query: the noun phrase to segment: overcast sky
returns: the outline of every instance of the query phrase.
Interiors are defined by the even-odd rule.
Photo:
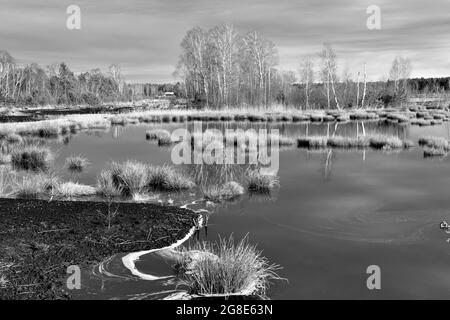
[[[206,28],[227,22],[232,23],[243,33],[255,30],[278,45],[280,59],[279,69],[296,70],[302,55],[318,52],[324,41],[332,43],[338,55],[340,74],[346,66],[355,75],[366,60],[370,80],[377,80],[387,75],[391,62],[397,54],[410,58],[413,64],[413,76],[450,76],[450,0],[227,0],[136,0],[132,1],[102,0],[89,1],[73,0],[0,0],[0,49],[6,49],[21,63],[37,62],[42,65],[63,61],[75,72],[85,71],[97,67],[104,69],[110,64],[115,63],[121,66],[126,79],[131,82],[174,82],[172,75],[180,51],[179,45],[186,31],[194,26]],[[66,25],[66,8],[73,3],[81,8],[81,30],[67,30]],[[378,5],[381,9],[381,30],[367,30],[366,23],[368,16],[366,10],[369,5]]]

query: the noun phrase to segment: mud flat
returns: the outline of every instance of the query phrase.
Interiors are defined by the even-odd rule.
[[[125,253],[167,247],[185,237],[196,224],[199,215],[191,210],[170,206],[164,206],[156,204],[114,203],[109,205],[105,202],[25,200],[9,199],[0,199],[0,282],[0,299],[72,299],[71,291],[66,289],[67,267],[71,265],[77,265],[81,267],[89,267],[116,253]],[[118,212],[108,224],[107,213],[113,211]]]

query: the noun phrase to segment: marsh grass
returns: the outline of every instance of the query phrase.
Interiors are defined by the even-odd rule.
[[[172,167],[165,165],[161,166],[148,166],[147,170],[148,174],[148,186],[156,190],[165,191],[177,191],[192,189],[195,185],[194,181],[188,176],[176,170]]]
[[[111,170],[102,170],[100,174],[97,178],[97,193],[101,196],[105,197],[106,198],[112,198],[119,197],[123,194],[123,190],[122,186],[118,185],[116,185],[113,181],[112,174]]]
[[[263,174],[256,170],[248,171],[246,179],[248,186],[248,190],[253,193],[270,193],[275,187],[279,186],[279,178],[274,175],[267,175]]]
[[[319,136],[299,137],[297,140],[297,146],[300,148],[304,148],[317,149],[329,147],[334,148],[350,149],[355,148],[365,148],[370,147],[376,149],[397,149],[410,147],[411,142],[403,142],[399,137],[383,135],[374,135],[372,136],[346,137],[338,136],[327,137],[325,136]]]
[[[244,194],[244,188],[237,182],[233,181],[229,181],[222,185],[213,184],[202,188],[201,190],[203,194],[206,199],[214,202],[218,202],[232,200]]]
[[[32,144],[28,145],[21,145],[15,148],[11,152],[11,161],[14,167],[19,169],[37,171],[41,170],[44,171],[49,168],[49,164],[52,158],[52,154],[50,148],[37,145]]]
[[[13,190],[12,194],[18,198],[36,199],[43,195],[47,195],[52,193],[58,183],[56,176],[41,172],[36,174],[28,174],[24,176],[20,177],[16,177],[13,182]]]
[[[448,142],[445,138],[441,137],[433,136],[423,136],[419,138],[419,145],[424,146],[431,148],[438,149],[442,149],[446,151],[450,151],[450,147]]]
[[[448,151],[441,147],[431,147],[425,146],[423,152],[424,152],[424,156],[425,158],[438,157],[443,157],[447,155]]]
[[[276,273],[280,268],[278,265],[272,264],[257,250],[256,246],[250,244],[247,237],[236,244],[231,236],[228,240],[224,239],[220,239],[217,243],[213,244],[205,242],[199,242],[182,251],[183,258],[178,262],[177,269],[179,270],[182,284],[188,286],[190,294],[205,295],[224,295],[231,294],[256,295],[265,298],[267,290],[272,280],[277,280],[281,279]]]
[[[172,167],[167,165],[159,166],[155,166],[129,160],[123,163],[112,162],[110,170],[104,170],[98,179],[98,187],[99,193],[107,196],[119,193],[124,196],[136,199],[145,198],[147,194],[150,190],[165,191],[179,191],[193,188],[195,184],[191,178],[176,170]]]
[[[170,133],[168,130],[162,129],[152,129],[154,130],[150,130],[146,131],[146,139],[149,140],[158,140],[161,138],[166,137],[170,137]]]
[[[174,142],[171,137],[170,135],[168,136],[161,136],[158,140],[158,146],[169,146],[173,144]]]
[[[113,162],[111,165],[111,174],[112,180],[116,188],[121,189],[123,195],[128,196],[132,196],[135,194],[139,194],[144,192],[147,186],[148,182],[148,172],[147,167],[145,164],[135,161],[130,160],[123,163],[119,163]]]
[[[4,168],[1,168],[0,171],[0,196],[3,197],[7,196],[9,195],[11,191],[12,181],[12,176],[9,171]]]
[[[75,156],[68,157],[66,160],[66,165],[70,171],[76,171],[80,172],[86,167],[90,164],[89,160],[81,155],[73,155]]]
[[[393,136],[377,135],[373,136],[370,136],[369,139],[370,147],[374,148],[375,149],[397,149],[405,147],[402,141],[402,140],[397,137]]]

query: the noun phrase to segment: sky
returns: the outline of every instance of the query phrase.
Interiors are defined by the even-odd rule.
[[[180,53],[180,43],[187,30],[195,26],[206,29],[225,23],[232,23],[241,34],[256,30],[264,37],[273,41],[279,49],[279,69],[296,71],[303,55],[318,53],[324,42],[330,42],[337,52],[340,74],[346,69],[354,76],[367,64],[367,75],[369,80],[386,79],[393,59],[399,55],[410,59],[413,66],[412,77],[450,76],[450,0],[216,0],[136,0],[132,1],[102,0],[0,0],[0,49],[7,50],[21,64],[36,62],[43,65],[65,61],[74,72],[86,71],[98,67],[104,70],[112,63],[120,65],[125,79],[129,82],[173,82],[177,80],[172,75]],[[69,30],[66,26],[67,15],[66,10],[69,5],[78,5],[81,10],[81,30]],[[371,30],[367,29],[367,19],[371,16],[365,10],[372,5],[379,6],[381,14],[381,30]]]

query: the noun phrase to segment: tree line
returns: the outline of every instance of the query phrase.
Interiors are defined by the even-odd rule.
[[[12,104],[65,104],[69,105],[82,104],[94,105],[103,102],[119,101],[128,99],[130,94],[128,86],[124,80],[121,73],[120,67],[116,65],[111,65],[107,72],[103,72],[99,69],[95,69],[75,75],[65,63],[54,64],[43,67],[35,63],[23,66],[19,66],[14,58],[6,51],[0,49],[0,102]]]
[[[410,79],[412,65],[409,59],[397,56],[392,63],[389,73],[383,81],[367,82],[366,64],[360,65],[360,70],[338,69],[337,54],[331,44],[325,43],[320,51],[299,58],[297,71],[278,69],[279,57],[276,44],[255,31],[244,34],[239,33],[231,23],[205,30],[197,27],[188,30],[181,43],[181,53],[173,75],[182,81],[172,84],[156,84],[148,83],[128,84],[122,75],[120,67],[114,64],[108,67],[106,72],[96,69],[76,74],[64,63],[50,65],[43,67],[35,63],[19,66],[14,58],[6,51],[0,49],[0,102],[12,104],[63,104],[68,105],[85,104],[94,105],[104,102],[127,101],[157,97],[168,91],[174,92],[177,97],[186,98],[190,105],[218,108],[225,106],[269,106],[275,103],[300,108],[334,108],[338,109],[351,107],[360,108],[379,105],[397,105],[407,100],[408,95],[444,93],[450,91],[450,78]]]
[[[354,75],[346,67],[339,76],[336,52],[329,43],[325,43],[321,51],[299,58],[298,71],[284,71],[277,68],[279,60],[277,48],[274,43],[256,32],[241,34],[230,23],[207,30],[197,27],[188,30],[181,43],[181,53],[174,73],[183,83],[185,96],[203,105],[213,108],[224,106],[266,106],[276,103],[302,108],[329,108],[363,107],[370,105],[396,105],[407,100],[408,94],[449,90],[449,79],[409,79],[412,71],[411,61],[403,57],[396,57],[392,63],[389,73],[384,81],[367,82],[366,63]]]

